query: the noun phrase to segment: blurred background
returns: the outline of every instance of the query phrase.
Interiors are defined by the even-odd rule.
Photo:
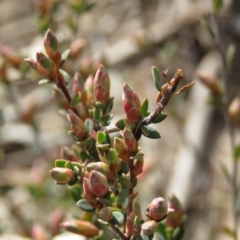
[[[99,63],[103,63],[107,68],[111,81],[111,92],[115,99],[113,122],[123,116],[121,97],[122,83],[127,82],[137,92],[142,100],[147,97],[150,103],[150,110],[154,110],[157,91],[152,80],[151,67],[155,66],[161,71],[168,69],[170,79],[174,74],[176,69],[182,69],[185,83],[196,80],[194,87],[190,90],[173,98],[165,110],[168,114],[167,119],[157,126],[162,138],[157,141],[141,138],[141,147],[145,157],[145,171],[139,176],[139,198],[144,212],[151,199],[158,196],[166,198],[173,193],[181,200],[186,214],[186,233],[184,239],[204,240],[209,239],[232,239],[229,230],[233,224],[231,208],[231,190],[226,175],[232,171],[232,159],[229,139],[221,110],[209,103],[210,93],[196,78],[196,71],[204,72],[216,77],[221,84],[222,63],[221,56],[209,29],[218,30],[222,48],[226,51],[229,47],[235,53],[229,70],[228,79],[231,99],[239,95],[240,85],[240,0],[225,0],[220,10],[216,12],[213,7],[213,0],[103,0],[99,1],[89,0],[11,0],[0,0],[0,239],[32,239],[32,229],[43,230],[49,237],[53,232],[55,219],[68,219],[81,213],[75,204],[67,187],[56,185],[49,175],[49,171],[54,165],[54,160],[58,158],[61,146],[70,146],[73,142],[67,133],[69,126],[64,116],[60,114],[52,96],[50,86],[38,86],[38,80],[42,78],[35,72],[29,69],[22,60],[27,57],[35,57],[35,52],[43,50],[43,37],[46,30],[50,27],[59,39],[61,52],[70,48],[70,57],[64,67],[71,77],[78,69],[85,78],[96,71]],[[240,139],[237,127],[235,131],[236,143]],[[81,239],[68,236],[62,239]]]

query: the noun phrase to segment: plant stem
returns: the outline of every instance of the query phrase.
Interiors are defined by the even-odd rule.
[[[161,99],[157,105],[154,111],[149,114],[149,116],[145,117],[143,120],[143,125],[148,125],[154,121],[157,117],[161,113],[168,103],[174,92],[175,92],[178,85],[180,81],[183,77],[182,71],[179,68],[175,73],[174,77],[173,78],[173,83],[171,86],[170,83],[166,91]]]
[[[236,211],[235,210],[237,195],[237,176],[238,174],[237,169],[238,165],[234,158],[235,138],[234,131],[234,127],[231,120],[228,110],[228,108],[230,101],[230,87],[228,79],[227,66],[225,54],[221,41],[218,24],[216,18],[217,17],[213,14],[212,13],[212,18],[215,25],[215,41],[216,47],[217,47],[221,57],[222,63],[222,77],[225,89],[225,93],[223,101],[223,105],[222,107],[224,115],[226,126],[227,131],[229,136],[230,145],[232,156],[232,168],[231,179],[232,203],[232,207],[233,221],[234,227],[233,225],[233,230],[235,234],[235,239],[237,240],[238,238],[237,234],[238,222],[238,216]]]
[[[122,240],[128,240],[127,236],[116,226],[115,225],[111,225],[111,227],[119,236],[119,238],[120,236]]]
[[[70,105],[71,105],[72,99],[67,89],[65,84],[65,80],[64,80],[62,75],[58,69],[58,80],[57,84],[58,88],[60,88],[63,93],[69,104]],[[79,115],[79,114],[76,108],[71,108],[78,117]]]

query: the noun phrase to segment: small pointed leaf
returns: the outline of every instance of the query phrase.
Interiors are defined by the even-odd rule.
[[[61,61],[60,68],[62,66],[67,59],[69,55],[70,51],[70,49],[69,49],[67,50],[66,50],[62,53],[61,57]]]
[[[123,130],[125,127],[124,119],[122,119],[118,120],[115,124],[115,126],[119,128],[121,130]]]
[[[110,224],[115,225],[119,225],[124,221],[124,217],[122,213],[117,211],[113,211],[113,217],[109,222]]]
[[[97,136],[97,141],[99,144],[106,143],[106,134],[104,132],[98,131]]]
[[[55,82],[47,79],[42,79],[38,81],[38,85],[41,85],[52,84]]]
[[[142,126],[141,128],[143,135],[149,138],[153,139],[157,139],[161,138],[161,137],[158,131],[155,129],[151,127],[147,126]]]
[[[78,92],[73,98],[71,102],[71,106],[72,108],[76,107],[76,105],[80,102],[81,96],[81,92]]]
[[[86,199],[80,199],[76,204],[79,208],[87,212],[91,212],[95,211],[95,208],[94,208],[88,203]]]
[[[159,123],[163,121],[167,116],[167,113],[162,112],[162,113],[157,116],[157,118],[152,122],[155,123]]]
[[[153,66],[152,69],[152,73],[154,82],[156,87],[159,92],[161,92],[162,85],[159,72],[157,68]]]
[[[112,109],[113,107],[113,103],[114,97],[111,97],[108,102],[104,110],[105,113],[109,113]]]
[[[55,167],[65,168],[65,165],[67,161],[64,159],[57,159],[55,162]]]
[[[141,106],[141,110],[139,111],[141,111],[141,115],[144,117],[148,116],[148,108],[149,102],[147,98],[145,98]]]

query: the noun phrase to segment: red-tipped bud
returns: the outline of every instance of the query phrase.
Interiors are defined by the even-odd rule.
[[[168,207],[173,210],[174,210],[173,212],[169,214],[166,220],[166,225],[169,227],[175,228],[179,226],[182,221],[184,214],[183,209],[180,202],[179,201],[176,197],[177,196],[173,195],[169,198]]]
[[[106,221],[110,221],[113,217],[112,209],[109,207],[103,207],[105,208],[101,208],[99,211],[98,215],[100,219]]]
[[[228,109],[229,115],[232,122],[235,127],[238,123],[240,115],[240,98],[238,97],[236,97],[231,103]]]
[[[125,145],[132,154],[133,154],[137,153],[138,147],[138,143],[133,134],[128,128],[124,128],[123,135],[123,137]]]
[[[38,71],[42,76],[51,80],[56,80],[57,78],[57,72],[55,63],[47,56],[44,54],[40,52],[39,52],[36,54],[37,66]]]
[[[72,42],[69,48],[70,49],[70,53],[69,54],[70,58],[75,58],[80,54],[82,50],[86,47],[87,43],[85,39],[83,39],[79,38],[81,39],[76,39],[76,40]]]
[[[144,222],[141,226],[141,228],[145,235],[152,235],[157,231],[158,227],[158,225],[156,221],[152,220],[148,220]]]
[[[90,172],[93,170],[97,171],[101,173],[107,177],[108,179],[113,176],[112,175],[112,174],[110,169],[108,165],[102,162],[94,162],[87,164],[87,165],[85,169]]]
[[[160,220],[164,218],[168,212],[168,207],[166,201],[161,197],[157,197],[159,198],[156,198],[151,202],[146,211],[146,216],[154,220]]]
[[[95,101],[98,102],[105,104],[109,101],[110,95],[110,81],[109,76],[106,70],[103,65],[100,65],[98,69],[94,78],[94,91]]]
[[[22,57],[16,52],[8,46],[4,45],[1,45],[0,48],[0,52],[1,56],[13,66],[16,68],[18,68],[20,65],[22,61]]]
[[[132,88],[125,83],[124,82],[123,89],[122,98],[124,110],[126,115],[127,120],[131,123],[135,123],[140,119],[141,115],[140,108],[141,110],[141,105],[140,100],[137,94],[133,90]]]
[[[144,158],[142,157],[137,159],[136,159],[134,163],[133,170],[134,177],[135,176],[137,176],[142,173],[144,164]]]
[[[199,80],[210,90],[214,97],[215,96],[219,96],[221,93],[221,91],[216,79],[213,76],[205,74],[198,72],[197,71],[196,75]]]
[[[45,50],[49,57],[53,59],[58,52],[59,45],[58,41],[56,37],[51,29],[48,29],[44,37],[44,44]]]
[[[86,103],[89,105],[93,104],[92,103],[93,97],[93,77],[91,74],[90,77],[89,75],[87,79],[86,79],[84,87],[87,95],[86,99]]]
[[[46,232],[42,227],[38,225],[34,225],[32,229],[32,239],[35,240],[47,240],[48,238],[48,237],[45,232]]]
[[[67,230],[67,231],[81,235],[85,236],[87,238],[92,238],[98,235],[99,234],[99,230],[96,226],[89,222],[80,220],[70,220],[72,221],[67,221],[62,223],[61,226]]]
[[[36,60],[29,58],[24,59],[24,61],[33,69],[37,71],[38,71],[37,65],[37,61]]]
[[[101,173],[97,171],[93,170],[90,173],[89,178],[91,189],[94,194],[99,197],[104,197],[109,191],[109,187],[107,178]]]
[[[74,76],[72,80],[72,86],[74,95],[78,94],[80,91],[81,95],[80,101],[83,103],[87,102],[86,101],[86,92],[84,88],[84,84],[85,84],[84,80],[79,72],[75,72]]]
[[[73,171],[73,170],[66,168],[54,167],[56,168],[53,168],[50,172],[51,177],[55,180],[57,184],[67,184],[75,179],[75,175]]]
[[[83,141],[87,139],[89,135],[89,134],[85,126],[83,121],[71,110],[69,110],[68,113],[68,120],[70,121],[72,130],[76,137],[81,141]]]
[[[60,152],[60,157],[61,159],[65,159],[69,161],[76,162],[80,161],[79,160],[79,158],[77,154],[70,148],[66,146],[62,146]]]
[[[126,162],[130,161],[129,160],[130,155],[131,155],[126,146],[125,145],[124,140],[116,137],[114,139],[114,148],[116,151],[118,155],[118,157]]]
[[[98,202],[96,200],[97,196],[93,193],[90,185],[90,182],[88,178],[84,177],[83,180],[83,193],[84,197],[94,208],[98,208],[99,206]]]

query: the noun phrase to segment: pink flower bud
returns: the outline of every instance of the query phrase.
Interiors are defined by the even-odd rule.
[[[89,179],[85,177],[83,179],[83,193],[84,197],[89,203],[90,204],[95,208],[98,208],[99,207],[99,203],[96,200],[97,196],[93,193],[91,188]]]
[[[89,222],[81,220],[70,220],[72,221],[67,221],[62,223],[61,226],[67,230],[67,231],[81,235],[85,236],[87,238],[93,238],[99,234],[99,230],[96,226]]]
[[[80,141],[83,141],[87,139],[89,135],[89,134],[85,126],[83,121],[71,110],[68,110],[68,120],[70,121],[72,130],[73,132]]]
[[[90,172],[93,170],[97,171],[101,173],[107,177],[109,179],[112,175],[111,171],[108,165],[102,162],[94,162],[87,164],[86,169],[86,170]]]
[[[153,234],[157,231],[158,227],[158,223],[157,225],[156,221],[152,220],[148,220],[144,222],[141,226],[141,228],[145,235],[149,235],[148,236]]]
[[[99,197],[104,197],[109,191],[109,187],[107,179],[103,174],[97,171],[93,170],[90,173],[89,178],[91,189],[94,194]]]
[[[98,69],[94,78],[94,91],[95,101],[98,102],[105,104],[107,103],[110,97],[110,80],[107,72],[103,65],[100,65]]]
[[[124,128],[123,135],[123,137],[125,145],[132,154],[136,154],[138,149],[138,143],[133,134],[128,128]]]
[[[174,210],[173,212],[169,214],[166,220],[166,225],[169,227],[175,228],[179,226],[182,221],[184,214],[181,204],[178,199],[177,199],[175,195],[173,195],[169,198],[168,207]]]
[[[103,220],[106,221],[110,221],[113,217],[112,209],[109,207],[106,207],[102,208],[99,210],[98,217]]]
[[[159,220],[163,219],[166,215],[168,211],[168,207],[166,202],[162,197],[158,197],[153,200],[148,207],[148,209],[146,211],[146,216],[154,220]]]
[[[131,123],[135,123],[139,120],[141,116],[141,112],[140,111],[141,105],[140,100],[138,96],[133,90],[132,88],[125,83],[124,82],[123,89],[122,98],[124,110],[126,115],[127,120]]]
[[[51,29],[48,29],[44,37],[44,44],[45,50],[48,55],[50,58],[54,58],[54,56],[58,53],[58,49],[59,45],[58,41],[56,37]]]
[[[73,170],[66,168],[54,167],[56,168],[53,168],[50,172],[51,177],[55,180],[57,184],[67,184],[75,179],[75,175],[73,171]]]
[[[44,77],[51,80],[56,80],[57,78],[57,71],[55,63],[47,56],[44,54],[40,52],[39,51],[36,55],[37,63],[37,68],[39,73]]]

